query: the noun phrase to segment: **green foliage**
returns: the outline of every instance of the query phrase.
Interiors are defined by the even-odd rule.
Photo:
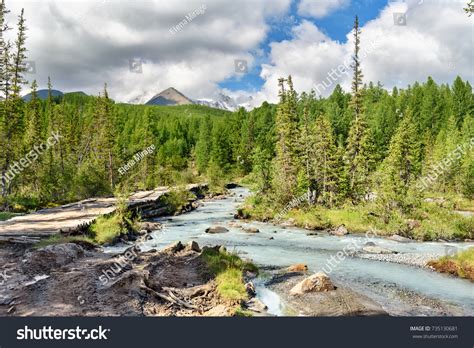
[[[11,218],[16,216],[18,215],[17,213],[7,212],[0,212],[0,221],[3,221],[11,219]]]
[[[171,214],[181,210],[189,201],[192,197],[192,194],[184,188],[179,188],[175,188],[168,193],[162,196],[160,199],[163,203],[168,209],[168,213]]]

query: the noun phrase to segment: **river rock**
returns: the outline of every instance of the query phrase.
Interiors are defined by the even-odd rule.
[[[252,282],[248,282],[245,284],[245,288],[247,293],[250,297],[254,297],[256,295],[256,291],[253,283]]]
[[[201,249],[196,241],[191,241],[187,243],[186,248],[188,250],[194,251],[197,252],[201,252]]]
[[[143,230],[148,233],[161,229],[162,227],[161,223],[157,222],[152,222],[144,221],[146,222],[141,222],[139,225],[139,229],[142,230]]]
[[[245,304],[248,310],[259,313],[265,312],[266,311],[268,307],[262,302],[256,298],[253,298],[248,301]]]
[[[362,249],[362,251],[367,253],[374,254],[393,254],[397,253],[397,252],[381,247],[377,246],[373,246],[369,245],[370,246],[364,246]]]
[[[207,233],[213,234],[220,233],[224,233],[229,231],[228,229],[222,226],[210,226],[212,227],[208,227],[205,231]]]
[[[254,227],[242,227],[243,230],[248,233],[258,233],[260,232],[259,229],[258,229]]]
[[[338,236],[343,236],[348,234],[349,233],[345,225],[341,225],[336,228],[329,231],[330,234]]]
[[[290,295],[302,295],[309,292],[325,292],[337,289],[332,283],[327,275],[323,272],[319,272],[306,278],[294,286],[290,291]]]
[[[308,236],[316,236],[319,234],[316,232],[309,232],[305,234]]]
[[[402,243],[412,242],[411,241],[411,239],[401,236],[397,234],[391,235],[388,239]]]
[[[366,246],[375,246],[377,245],[373,242],[369,241],[370,242],[367,242],[363,245]]]
[[[296,264],[292,265],[285,270],[288,272],[304,272],[308,271],[308,267],[306,264],[300,263],[298,264]]]
[[[186,247],[180,242],[182,241],[178,241],[168,246],[163,249],[163,252],[175,253],[180,251],[184,249]]]

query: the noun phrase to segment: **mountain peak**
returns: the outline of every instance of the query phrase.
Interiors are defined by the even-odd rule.
[[[157,94],[149,100],[146,104],[149,105],[180,105],[193,104],[193,101],[177,90],[174,87],[170,87]]]

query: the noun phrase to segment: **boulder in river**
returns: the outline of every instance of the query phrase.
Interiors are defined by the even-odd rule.
[[[162,227],[161,223],[157,222],[146,221],[140,223],[139,228],[141,230],[143,230],[149,233],[158,230],[162,228]]]
[[[329,231],[330,234],[338,236],[343,236],[348,234],[349,233],[346,227],[342,224],[336,228]]]
[[[245,304],[248,310],[259,313],[262,313],[266,311],[268,307],[262,302],[256,298],[253,298],[248,301]]]
[[[258,233],[260,232],[258,228],[252,227],[244,227],[246,226],[242,227],[243,230],[248,233]]]
[[[319,272],[306,278],[294,286],[290,291],[290,295],[302,295],[309,292],[325,292],[337,289],[332,283],[327,275],[323,272]]]
[[[308,267],[307,265],[302,263],[300,263],[292,265],[285,270],[288,272],[304,272],[308,271]]]
[[[397,234],[391,235],[388,239],[399,242],[404,243],[413,241],[411,239],[401,236]]]
[[[212,227],[208,227],[205,231],[207,233],[213,234],[220,233],[224,233],[229,231],[228,229],[222,226],[210,226]]]

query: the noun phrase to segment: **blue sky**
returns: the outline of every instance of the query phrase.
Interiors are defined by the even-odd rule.
[[[238,75],[219,83],[219,87],[233,91],[240,90],[252,91],[253,90],[259,90],[265,82],[260,76],[262,63],[269,63],[268,59],[268,55],[270,51],[270,43],[290,40],[292,36],[291,29],[303,20],[307,20],[311,22],[316,26],[331,39],[343,43],[347,42],[347,35],[353,27],[355,15],[359,16],[359,21],[361,28],[367,22],[376,18],[380,12],[387,4],[388,0],[352,0],[348,6],[337,9],[325,17],[317,19],[299,15],[297,9],[298,1],[293,1],[288,15],[283,18],[277,19],[271,19],[266,23],[270,26],[270,31],[265,41],[261,46],[264,53],[263,57],[255,57],[257,64],[254,64],[247,74]]]
[[[54,88],[64,91],[83,91],[89,94],[98,94],[106,81],[111,97],[118,101],[140,103],[167,88],[173,87],[192,99],[215,99],[221,92],[235,98],[250,99],[252,106],[259,106],[263,101],[274,102],[278,100],[278,79],[291,74],[297,92],[310,91],[329,78],[328,73],[349,61],[353,49],[352,36],[346,37],[351,31],[355,15],[359,16],[361,31],[361,50],[370,53],[361,57],[364,83],[380,81],[388,91],[394,87],[405,88],[416,81],[423,82],[430,76],[438,83],[451,83],[458,75],[474,84],[474,16],[468,17],[463,8],[468,0],[166,0],[106,0],[6,0],[11,11],[9,19],[11,26],[23,7],[29,30],[27,34],[28,60],[35,61],[36,73],[27,77],[36,80],[41,88],[45,88],[50,75]],[[329,95],[337,83],[349,92],[352,75],[348,73],[340,75],[321,93],[322,97]],[[186,15],[205,3],[207,8],[177,32],[170,33],[170,28],[182,22]],[[235,71],[235,59],[248,59],[250,72],[243,74]],[[130,59],[137,59],[144,62],[139,74],[130,69]],[[406,22],[402,25],[394,21],[394,15],[406,15]],[[15,30],[9,31],[14,41]]]

